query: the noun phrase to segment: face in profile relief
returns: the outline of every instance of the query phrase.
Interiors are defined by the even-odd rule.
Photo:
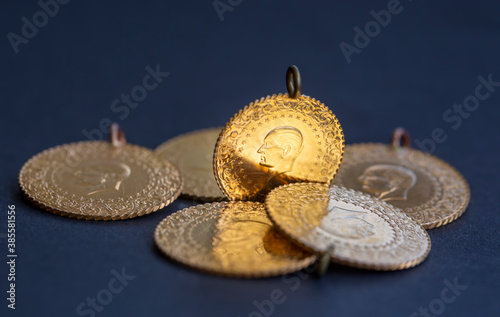
[[[401,166],[386,164],[379,164],[368,167],[358,179],[362,183],[362,187],[364,191],[372,194],[383,201],[407,200],[408,191],[415,185],[417,178],[414,172],[407,168]]]
[[[82,165],[73,175],[76,179],[76,184],[81,186],[87,189],[87,196],[89,196],[97,193],[113,191],[118,191],[123,181],[130,176],[131,171],[129,167],[121,162],[113,161],[107,161],[95,160]]]
[[[374,235],[374,225],[367,221],[365,212],[357,211],[335,206],[327,214],[321,221],[319,227],[330,234],[347,239],[360,239]]]
[[[264,138],[262,146],[256,152],[262,155],[259,164],[268,168],[275,173],[285,173],[291,171],[295,161],[302,149],[303,139],[302,133],[297,128],[285,126],[283,127],[279,127],[272,130]]]
[[[251,221],[247,219],[242,221],[232,219],[223,220],[224,227],[218,230],[212,241],[213,250],[216,255],[233,256],[241,257],[241,261],[250,260],[244,257],[257,253],[261,255],[265,253],[262,248],[263,246],[263,238],[271,226],[267,223],[256,220]],[[223,261],[224,257],[219,260]]]

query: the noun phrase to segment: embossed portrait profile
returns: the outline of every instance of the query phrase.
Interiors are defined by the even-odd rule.
[[[77,178],[76,184],[86,188],[88,191],[87,196],[99,193],[111,191],[118,191],[123,181],[129,177],[131,173],[130,167],[123,163],[116,161],[93,160],[84,164],[72,175]]]
[[[331,209],[321,221],[319,227],[328,233],[342,238],[351,239],[360,239],[371,236],[375,234],[374,230],[375,226],[368,221],[365,212],[352,210],[336,206]]]
[[[213,250],[218,253],[228,255],[238,255],[256,252],[260,254],[264,253],[260,249],[262,245],[264,235],[271,227],[269,224],[254,220],[227,219],[221,223],[213,240]]]
[[[291,171],[295,161],[302,149],[303,137],[301,132],[297,128],[286,126],[273,129],[269,132],[264,139],[261,147],[257,151],[257,153],[261,154],[261,159],[259,163],[262,166],[268,167],[276,173],[285,173]]]
[[[383,201],[407,200],[408,191],[415,185],[417,178],[414,172],[409,169],[402,166],[387,164],[378,164],[368,167],[358,179],[362,184],[362,189],[367,192],[372,194]]]

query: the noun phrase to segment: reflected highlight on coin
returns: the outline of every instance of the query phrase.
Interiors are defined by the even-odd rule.
[[[395,270],[409,268],[421,263],[426,257],[430,250],[430,240],[425,230],[409,217],[393,206],[360,192],[336,186],[329,187],[325,184],[311,183],[301,183],[282,186],[272,191],[266,199],[266,206],[269,214],[274,223],[288,236],[298,243],[309,249],[322,253],[328,252],[334,262],[361,268],[379,270]]]
[[[316,258],[313,254],[299,248],[278,232],[267,215],[263,204],[254,202],[232,202],[228,203],[215,203],[199,205],[184,209],[173,214],[164,219],[157,227],[155,231],[155,241],[160,250],[174,260],[190,267],[214,274],[237,277],[265,277],[279,275],[296,271],[306,267],[313,263]]]
[[[223,127],[195,131],[178,136],[160,145],[155,151],[156,154],[167,159],[175,165],[181,172],[184,178],[184,186],[182,192],[183,195],[203,200],[216,201],[226,199],[218,186],[214,176],[213,167],[213,153],[216,141]]]
[[[230,200],[263,200],[270,190],[281,185],[301,181],[329,182],[335,175],[342,160],[344,141],[342,130],[337,119],[326,106],[312,98],[302,95],[293,100],[286,95],[273,95],[250,104],[233,117],[223,129],[217,143],[214,155],[214,169],[219,186]]]
[[[263,201],[265,197],[272,189],[285,184],[300,182],[330,182],[336,174],[342,160],[344,148],[344,136],[340,124],[334,114],[322,103],[315,99],[301,94],[301,79],[297,66],[290,66],[287,71],[286,78],[288,94],[271,95],[253,102],[238,112],[224,127],[217,141],[213,157],[214,171],[217,182],[223,193],[231,200],[240,200]]]

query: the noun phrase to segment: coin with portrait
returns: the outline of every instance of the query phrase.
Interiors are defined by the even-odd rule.
[[[396,270],[410,268],[422,262],[427,256],[430,250],[430,240],[425,230],[413,220],[397,208],[380,200],[363,193],[341,187],[315,183],[301,183],[287,185],[274,189],[266,199],[266,207],[273,222],[289,237],[301,245],[311,250],[321,253],[328,253],[333,261],[355,267],[378,270]]]
[[[164,219],[157,227],[155,231],[155,242],[159,249],[170,258],[187,266],[206,272],[221,275],[236,277],[266,277],[284,274],[296,271],[306,267],[313,263],[316,258],[314,254],[298,247],[277,231],[273,224],[267,215],[263,204],[256,202],[226,202],[198,205],[184,209],[173,214]]]
[[[80,164],[74,173],[69,177],[63,177],[60,181],[72,180],[67,183],[73,183],[74,187],[82,190],[85,196],[99,196],[96,194],[105,193],[109,193],[119,191],[122,183],[131,175],[131,170],[130,166],[122,162],[116,160],[94,159]]]
[[[340,125],[334,114],[322,103],[310,97],[289,90],[289,94],[281,94],[266,97],[251,103],[235,115],[226,125],[221,132],[214,151],[214,170],[217,182],[223,193],[231,200],[249,200],[262,201],[267,193],[274,188],[286,184],[305,181],[328,182],[335,176],[342,160],[344,148],[344,136]]]
[[[218,201],[226,198],[218,186],[214,176],[212,159],[214,148],[222,127],[195,131],[180,135],[167,141],[156,148],[155,153],[173,163],[181,172],[184,178],[184,183],[182,195],[206,201]]]
[[[180,172],[169,162],[158,157],[150,150],[139,146],[124,143],[115,146],[111,142],[93,141],[86,141],[63,145],[49,149],[38,154],[25,163],[20,172],[19,179],[20,186],[25,195],[34,203],[44,209],[54,213],[70,217],[91,220],[114,220],[132,218],[153,212],[167,205],[177,198],[180,193],[183,181]]]
[[[461,174],[450,165],[436,157],[409,147],[385,144],[356,144],[346,146],[344,164],[332,184],[334,184],[362,191],[400,208],[425,228],[430,229],[444,225],[458,218],[466,210],[470,197],[469,186]]]

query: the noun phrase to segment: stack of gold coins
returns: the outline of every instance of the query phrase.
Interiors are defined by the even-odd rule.
[[[197,131],[176,137],[157,148],[156,153],[173,162],[182,172],[187,182],[182,195],[204,201],[219,201],[225,198],[230,203],[209,203],[184,209],[165,218],[157,227],[155,233],[156,244],[169,258],[193,268],[220,275],[240,277],[262,277],[287,273],[304,268],[314,262],[319,273],[324,272],[324,260],[369,270],[399,270],[413,267],[424,261],[431,249],[430,238],[425,230],[444,225],[458,218],[466,209],[470,196],[467,183],[459,173],[449,165],[435,157],[410,148],[409,134],[401,128],[394,130],[392,144],[363,144],[347,146],[344,156],[344,136],[338,120],[324,104],[301,93],[301,79],[297,68],[292,66],[287,71],[286,82],[289,93],[270,96],[252,102],[234,115],[224,127]]]
[[[121,220],[145,215],[167,206],[180,195],[204,203],[180,210],[168,216],[159,223],[154,233],[155,244],[170,259],[200,271],[231,277],[266,277],[285,274],[313,266],[318,274],[324,273],[329,262],[358,268],[385,271],[407,269],[422,263],[430,252],[431,242],[426,230],[445,225],[455,220],[465,212],[470,199],[469,186],[461,174],[450,165],[433,156],[411,148],[410,134],[402,128],[394,129],[391,144],[356,144],[345,147],[344,136],[340,123],[330,109],[318,100],[301,94],[302,83],[298,67],[290,66],[286,73],[287,94],[277,94],[254,101],[235,114],[225,126],[195,131],[178,136],[162,144],[154,151],[126,143],[123,131],[116,125],[111,125],[109,142],[92,141],[68,144],[46,150],[30,159],[20,171],[19,184],[27,198],[43,209],[60,215],[87,220]]]

